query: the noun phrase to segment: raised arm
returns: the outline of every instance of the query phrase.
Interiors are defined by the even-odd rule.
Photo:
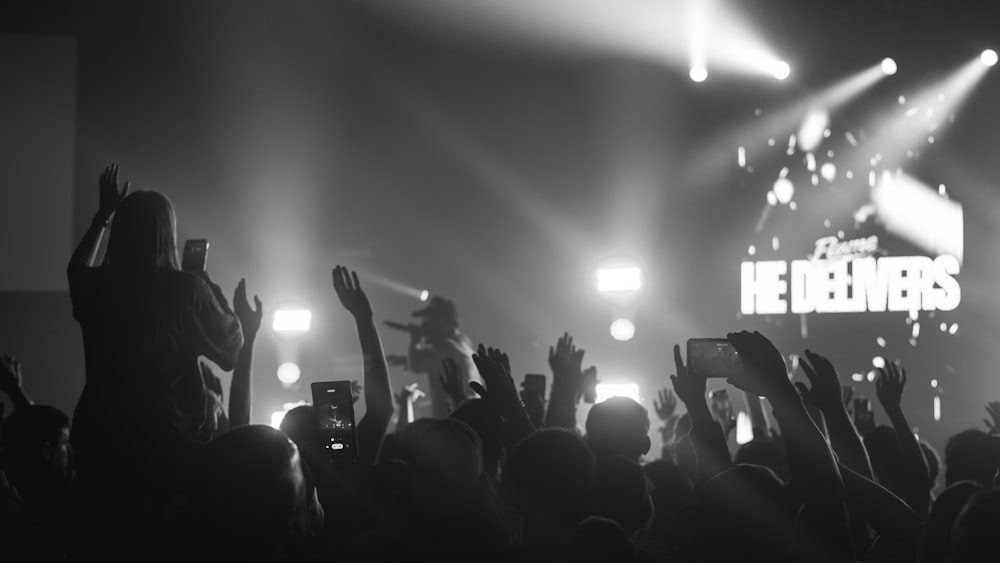
[[[810,382],[811,388],[802,383],[796,383],[803,399],[820,409],[823,415],[833,450],[838,456],[840,463],[868,479],[872,479],[872,470],[866,449],[844,405],[842,388],[835,367],[828,359],[807,349],[804,357],[799,363]]]
[[[549,356],[549,364],[553,374],[553,381],[550,393],[548,410],[545,417],[545,426],[550,427],[559,427],[576,430],[576,409],[577,403],[582,393],[584,375],[582,365],[584,350],[576,348],[573,343],[573,339],[567,332],[558,341],[554,348],[550,347]]]
[[[733,465],[729,455],[725,434],[720,423],[715,421],[706,401],[706,379],[703,377],[691,375],[684,364],[679,345],[675,345],[673,351],[677,374],[670,376],[676,395],[685,403],[692,426],[690,436],[696,452],[698,477],[700,481],[704,481],[720,473]]]
[[[0,392],[7,394],[13,404],[15,411],[31,405],[32,403],[23,390],[22,383],[22,375],[20,362],[10,355],[0,356]]]
[[[740,332],[728,336],[743,362],[744,374],[728,382],[746,391],[766,398],[773,404],[775,416],[783,432],[795,490],[803,503],[791,556],[793,560],[843,562],[854,562],[852,537],[848,522],[843,485],[835,459],[822,434],[808,414],[795,388],[789,380],[781,354],[768,339],[759,333]]]
[[[901,404],[902,395],[907,379],[906,372],[897,362],[878,369],[878,376],[876,380],[876,390],[879,401],[882,405],[898,437],[908,478],[907,493],[904,499],[921,519],[926,519],[930,508],[930,487],[928,470],[923,452],[905,417]]]
[[[535,430],[523,403],[521,403],[516,386],[511,375],[509,359],[500,349],[485,348],[481,343],[478,349],[472,356],[480,375],[484,379],[485,387],[477,381],[472,381],[469,385],[503,421],[506,431],[506,438],[510,448]]]
[[[338,265],[333,271],[333,286],[341,303],[352,315],[356,321],[364,362],[364,379],[363,383],[366,407],[366,414],[357,425],[359,445],[359,464],[363,466],[373,465],[378,458],[383,438],[390,424],[393,413],[393,399],[385,357],[369,299],[361,287],[357,274]]]
[[[255,339],[261,325],[263,313],[261,301],[256,295],[254,296],[255,308],[251,308],[247,298],[245,279],[241,279],[234,293],[234,312],[239,319],[243,330],[244,342],[236,362],[232,377],[229,401],[229,421],[231,429],[241,426],[250,424],[252,395],[251,381],[253,350]]]
[[[83,269],[94,265],[104,231],[108,226],[115,211],[120,203],[128,194],[132,184],[126,183],[120,190],[118,179],[119,168],[117,164],[110,164],[102,173],[99,180],[100,199],[98,212],[72,255],[68,268],[68,274],[71,284],[76,273]]]
[[[417,388],[417,383],[412,383],[402,387],[400,391],[396,396],[397,404],[399,408],[398,416],[395,431],[397,435],[401,435],[408,425],[414,421],[414,402],[425,395],[421,390]]]

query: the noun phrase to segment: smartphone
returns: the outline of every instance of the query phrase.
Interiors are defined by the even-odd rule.
[[[531,396],[540,397],[544,402],[546,389],[546,377],[541,374],[532,374],[526,374],[522,385],[525,393]]]
[[[207,263],[207,255],[209,244],[207,239],[191,239],[186,242],[184,247],[182,259],[182,270],[190,272],[201,272],[206,271]]]
[[[357,437],[353,396],[350,380],[341,381],[317,382],[311,384],[313,403],[319,427],[321,444],[331,462],[356,462],[358,457]]]
[[[712,378],[737,378],[743,375],[743,366],[737,351],[727,339],[721,338],[695,338],[687,340],[687,369],[689,374],[699,377]]]

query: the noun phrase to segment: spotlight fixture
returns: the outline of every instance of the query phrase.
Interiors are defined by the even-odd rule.
[[[612,322],[610,329],[610,333],[615,340],[623,342],[631,340],[635,334],[635,326],[633,322],[628,319],[620,318]]]
[[[708,75],[707,69],[703,66],[693,66],[690,70],[689,74],[692,81],[699,83],[703,82],[707,79]]]
[[[789,64],[784,61],[778,61],[773,64],[772,71],[772,75],[778,80],[783,80],[787,79],[790,75],[791,70]]]
[[[881,68],[884,74],[890,76],[895,74],[898,70],[897,63],[891,58],[887,57],[881,61]]]
[[[992,49],[987,49],[982,52],[980,58],[983,64],[989,67],[996,65],[998,61],[998,55],[996,51]]]

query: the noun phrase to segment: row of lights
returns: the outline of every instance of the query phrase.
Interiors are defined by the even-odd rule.
[[[790,65],[784,61],[775,61],[771,68],[771,75],[778,80],[785,80],[790,76],[791,70]],[[689,75],[691,80],[697,83],[701,83],[707,80],[708,76],[708,69],[703,65],[698,64],[690,68]],[[996,51],[992,49],[986,49],[980,54],[980,59],[983,64],[989,67],[996,65],[998,61],[998,55]],[[894,59],[888,57],[883,59],[880,66],[883,72],[887,75],[894,75],[898,70],[898,65]]]

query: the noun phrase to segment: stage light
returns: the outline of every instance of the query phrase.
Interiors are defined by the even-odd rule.
[[[692,81],[699,83],[704,82],[708,77],[708,73],[706,68],[702,66],[695,66],[690,69],[689,75]]]
[[[998,55],[996,51],[992,49],[987,49],[982,52],[980,58],[982,63],[987,66],[991,67],[997,64],[998,60]]]
[[[637,266],[626,266],[624,267],[616,267],[602,268],[597,271],[597,290],[601,293],[635,291],[641,289],[641,269]]]
[[[885,171],[871,195],[877,214],[887,231],[937,256],[948,255],[955,257],[961,264],[964,254],[964,215],[962,205],[956,201],[941,197],[937,190],[906,174],[895,174]]]
[[[881,61],[881,69],[885,74],[890,76],[895,74],[898,70],[897,63],[891,58],[887,57]]]
[[[430,295],[428,290],[422,290],[420,294],[419,298],[421,302],[425,302],[429,299]]]
[[[790,75],[791,70],[790,66],[787,62],[783,61],[776,61],[772,66],[772,75],[778,80],[783,80],[787,79]]]
[[[629,341],[635,336],[635,327],[633,322],[624,318],[619,318],[612,322],[610,328],[610,332],[613,338],[618,341]]]
[[[777,201],[782,204],[787,204],[792,200],[795,191],[793,183],[788,178],[780,178],[774,182],[772,190]]]
[[[280,382],[286,385],[292,385],[300,379],[301,371],[298,365],[292,362],[287,362],[280,365],[277,370],[277,377]]]
[[[596,403],[600,403],[613,397],[628,397],[640,403],[639,390],[639,386],[634,383],[598,383],[596,386]]]
[[[310,331],[312,314],[311,311],[302,309],[279,309],[274,312],[272,325],[272,329],[276,332],[296,333]]]

